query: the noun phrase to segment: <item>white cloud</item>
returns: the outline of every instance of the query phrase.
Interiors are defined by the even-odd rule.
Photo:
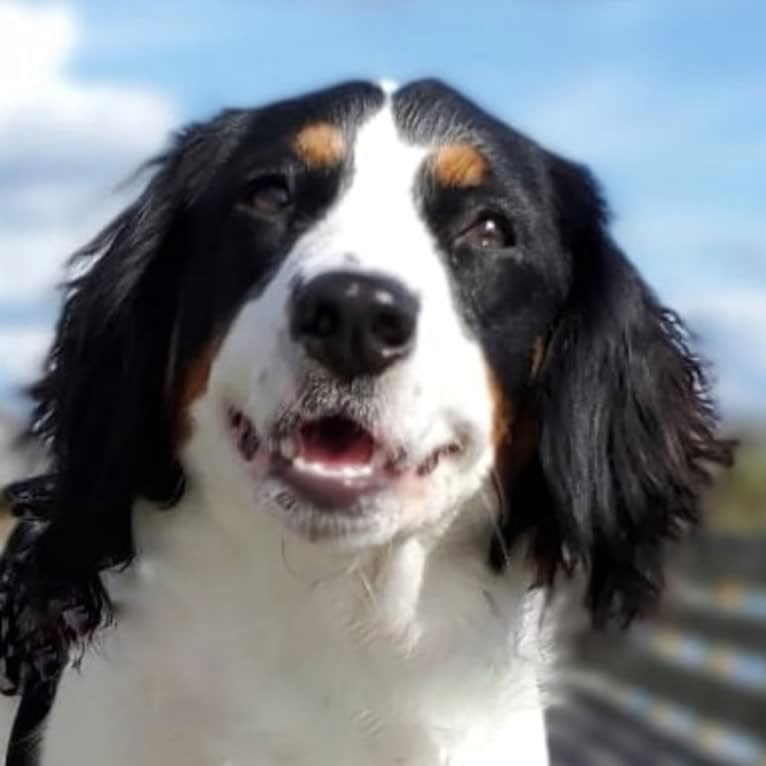
[[[0,10],[0,67],[12,76],[3,78],[0,94],[0,106],[13,108],[14,104],[35,99],[35,91],[39,88],[45,88],[65,62],[74,45],[76,32],[74,21],[71,15],[65,8],[52,6],[40,8],[33,8],[15,3],[2,3]]]
[[[765,340],[762,348],[766,348],[766,284],[762,287],[744,287],[735,291],[723,291],[692,296],[682,302],[686,310],[696,316],[714,316],[722,321],[737,325],[744,328],[750,327],[759,332]]]
[[[97,158],[132,155],[156,148],[173,120],[173,108],[164,96],[144,88],[106,83],[88,83],[77,80],[69,73],[69,65],[77,48],[79,32],[73,12],[65,6],[31,6],[0,2],[0,69],[5,74],[0,81],[0,162],[33,161],[42,168],[46,162],[68,160],[70,151]]]
[[[10,306],[33,305],[61,279],[63,264],[68,255],[84,244],[126,203],[126,192],[115,193],[116,186],[142,161],[162,146],[176,119],[172,103],[165,95],[144,87],[108,82],[90,82],[74,75],[69,67],[82,41],[78,21],[71,7],[64,5],[30,5],[0,0],[0,213],[0,316]],[[29,381],[36,374],[52,334],[51,326],[17,324],[0,327],[0,396],[8,396],[8,390]]]
[[[46,351],[52,338],[52,328],[45,326],[28,327],[4,329],[0,330],[0,357],[3,361],[3,371],[10,380],[22,382],[30,380],[39,370]]]
[[[31,5],[0,1],[0,149],[0,200],[3,204],[0,220],[0,301],[22,300],[49,287],[59,278],[62,261],[96,232],[125,200],[112,193],[117,183],[145,158],[162,146],[175,119],[173,105],[164,95],[147,88],[106,82],[87,82],[71,74],[70,65],[81,39],[76,17],[69,6]]]
[[[699,335],[704,352],[715,364],[718,393],[727,413],[739,416],[764,411],[763,393],[766,387],[766,282],[747,286],[727,287],[679,296],[678,305],[681,312]]]

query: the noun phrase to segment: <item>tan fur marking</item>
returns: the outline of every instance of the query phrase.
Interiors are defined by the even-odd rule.
[[[330,167],[340,162],[344,155],[346,146],[344,137],[340,129],[326,122],[316,122],[308,125],[301,129],[294,139],[293,145],[296,151],[308,166],[314,168]]]
[[[213,363],[221,344],[222,339],[216,338],[202,349],[197,357],[191,361],[185,372],[176,409],[176,433],[179,442],[183,442],[190,436],[191,426],[189,410],[195,401],[204,394],[207,389],[210,372]]]
[[[480,185],[486,177],[488,168],[486,159],[476,148],[468,144],[459,143],[447,145],[439,149],[433,160],[433,173],[438,183],[447,187],[472,187]]]
[[[492,404],[492,431],[491,438],[496,450],[510,442],[512,417],[512,409],[511,404],[506,397],[499,382],[490,368],[487,373],[489,393]]]

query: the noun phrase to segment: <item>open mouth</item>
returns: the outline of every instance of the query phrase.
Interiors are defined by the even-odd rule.
[[[229,427],[240,455],[247,464],[252,463],[263,450],[267,451],[268,473],[290,486],[297,494],[317,508],[337,511],[351,508],[364,496],[383,491],[406,476],[424,478],[433,473],[443,458],[457,455],[463,449],[457,441],[445,444],[430,452],[424,460],[416,463],[409,459],[405,450],[381,443],[367,428],[344,414],[334,414],[301,421],[285,432],[271,438],[267,445],[262,441],[250,419],[239,410],[229,407],[228,412]]]

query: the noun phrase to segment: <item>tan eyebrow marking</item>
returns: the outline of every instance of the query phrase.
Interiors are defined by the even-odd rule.
[[[474,187],[482,183],[488,173],[488,164],[485,158],[477,148],[465,143],[447,144],[439,149],[433,159],[432,168],[434,176],[439,184],[448,187]]]
[[[346,144],[344,136],[339,128],[327,122],[321,121],[306,125],[296,135],[293,141],[294,149],[308,166],[314,168],[330,167],[339,163],[342,159],[346,150]]]

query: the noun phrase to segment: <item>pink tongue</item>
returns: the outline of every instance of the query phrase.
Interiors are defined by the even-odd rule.
[[[371,435],[352,421],[342,417],[334,416],[319,419],[303,426],[299,433],[299,453],[305,461],[336,465],[364,465],[372,459],[375,449],[375,442]]]

